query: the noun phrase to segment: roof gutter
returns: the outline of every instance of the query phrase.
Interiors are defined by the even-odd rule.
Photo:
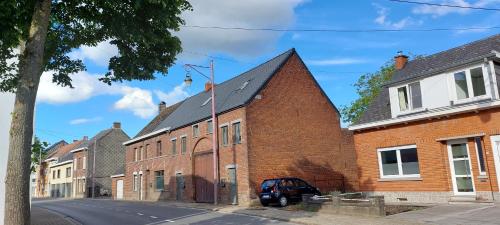
[[[111,175],[110,178],[114,178],[123,177],[126,175],[122,174],[117,174],[115,175]]]
[[[74,161],[72,160],[69,160],[62,162],[54,164],[54,165],[49,166],[50,168],[66,164],[72,163]]]
[[[88,150],[88,148],[86,147],[81,147],[83,148],[79,148],[69,151],[72,153],[78,152],[84,150]]]
[[[126,146],[140,141],[157,135],[167,132],[170,130],[170,127],[166,127],[168,128],[163,128],[159,130],[155,131],[145,135],[132,139],[123,143],[123,145],[125,145]]]

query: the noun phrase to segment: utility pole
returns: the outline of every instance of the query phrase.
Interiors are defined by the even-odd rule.
[[[97,138],[95,138],[94,141],[93,155],[92,174],[92,198],[95,198],[95,164],[96,150]]]

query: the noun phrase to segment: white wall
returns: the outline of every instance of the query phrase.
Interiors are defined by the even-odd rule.
[[[4,219],[5,187],[5,180],[7,159],[8,155],[9,131],[11,119],[10,115],[13,109],[14,99],[14,94],[8,93],[4,93],[0,92],[0,182],[0,223],[3,223]]]

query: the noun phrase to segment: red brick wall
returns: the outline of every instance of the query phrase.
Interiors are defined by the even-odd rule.
[[[467,113],[438,119],[426,120],[404,124],[389,126],[385,128],[367,130],[355,132],[354,139],[359,172],[360,191],[453,191],[446,142],[437,142],[438,138],[459,136],[480,133],[486,133],[482,140],[487,168],[487,179],[478,179],[479,171],[475,145],[472,138],[468,140],[468,144],[476,191],[498,191],[492,148],[490,135],[500,134],[500,109],[492,109],[475,113]],[[377,148],[417,144],[421,181],[400,181],[380,182]]]
[[[206,121],[198,122],[200,131],[200,137],[194,138],[191,125],[180,129],[127,146],[126,151],[126,170],[124,184],[124,194],[126,199],[139,199],[139,193],[133,191],[133,172],[143,171],[144,181],[143,187],[148,187],[144,199],[151,200],[176,199],[176,172],[182,172],[185,182],[185,187],[183,195],[183,201],[194,201],[193,168],[193,153],[198,152],[208,151],[212,149],[212,134],[207,134],[207,125]],[[227,146],[222,146],[219,139],[219,175],[222,180],[228,180],[228,176],[226,166],[230,164],[237,164],[238,188],[238,194],[241,202],[248,198],[248,169],[246,157],[246,151],[245,108],[240,108],[218,116],[218,121],[219,125],[228,123],[230,127],[232,121],[240,120],[241,124],[241,134],[243,139],[241,144],[233,145],[230,137],[230,144]],[[164,170],[165,189],[162,192],[155,190],[155,182],[154,172],[160,170]],[[134,163],[134,148],[139,148],[149,144],[149,151],[146,159]],[[223,203],[229,203],[229,197],[228,184],[227,186],[220,189],[220,201]],[[181,154],[181,135],[187,135],[187,150],[186,154]],[[177,154],[173,155],[171,148],[171,139],[177,137]],[[156,156],[156,143],[161,140],[162,144],[163,156]],[[229,129],[229,136],[231,137],[233,129]],[[221,135],[219,127],[219,137],[223,136]]]
[[[73,167],[73,185],[72,183],[73,189],[73,193],[74,197],[85,197],[85,192],[86,182],[83,186],[83,192],[79,192],[78,188],[77,179],[85,178],[86,176],[86,169],[83,169],[88,165],[83,166],[82,164],[86,164],[86,161],[83,160],[83,157],[86,157],[87,154],[86,150],[82,150],[84,151],[79,151],[74,153],[73,156],[73,162],[78,159],[77,167]],[[78,181],[82,183],[82,180]],[[87,182],[89,181],[84,181]]]
[[[261,99],[255,99],[247,108],[247,130],[249,137],[249,150],[250,182],[253,189],[252,194],[258,193],[261,182],[267,178],[286,176],[299,177],[318,187],[323,191],[351,189],[356,189],[355,184],[349,182],[357,179],[344,177],[351,174],[345,174],[346,168],[354,165],[353,156],[355,152],[349,151],[342,152],[341,148],[343,141],[340,126],[339,116],[326,97],[322,93],[298,56],[294,54],[286,63],[282,69],[274,76],[260,93]]]

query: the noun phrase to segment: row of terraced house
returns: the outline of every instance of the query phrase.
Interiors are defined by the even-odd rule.
[[[403,53],[395,56],[395,71],[362,116],[347,128],[341,128],[339,111],[322,89],[295,49],[291,49],[260,65],[215,86],[215,102],[216,120],[211,119],[211,83],[201,92],[171,106],[160,103],[158,113],[137,135],[130,139],[124,134],[119,145],[109,145],[119,156],[113,165],[120,165],[101,173],[90,173],[88,168],[98,169],[105,164],[105,157],[98,157],[103,164],[92,167],[92,152],[104,152],[96,137],[61,146],[65,150],[46,159],[49,174],[66,162],[72,165],[73,177],[58,183],[71,183],[72,196],[109,195],[116,199],[148,201],[171,200],[197,202],[218,202],[222,204],[250,204],[257,201],[261,183],[264,179],[279,177],[298,177],[319,188],[323,193],[360,191],[370,195],[385,195],[385,202],[415,202],[428,203],[462,201],[483,202],[497,201],[500,197],[500,80],[500,34],[489,37],[431,55],[410,60]],[[49,190],[67,190],[67,186],[51,184]],[[212,133],[216,134],[217,153],[214,160]],[[99,188],[90,188],[89,179],[99,184]]]

